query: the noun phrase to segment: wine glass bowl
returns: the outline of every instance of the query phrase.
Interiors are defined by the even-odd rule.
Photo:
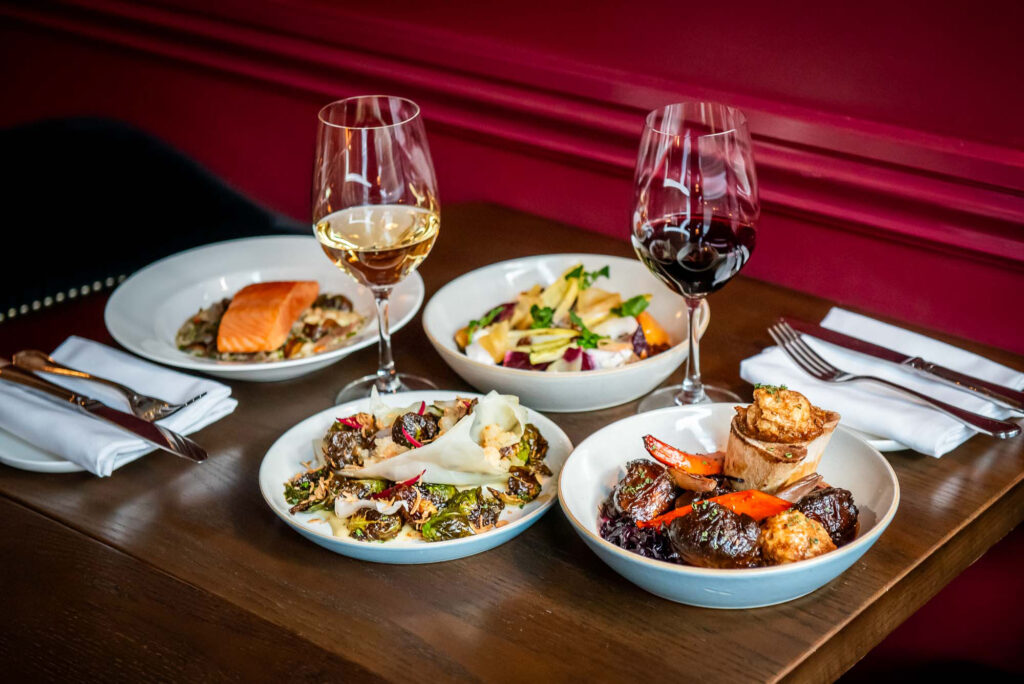
[[[754,248],[759,207],[757,185],[751,141],[745,117],[738,109],[715,103],[688,102],[669,105],[650,112],[646,119],[637,161],[631,237],[638,258],[669,288],[685,297],[691,319],[703,298],[720,289],[745,266]],[[669,388],[653,393],[641,403],[640,410],[713,401],[735,401],[739,398],[727,390],[706,386],[700,381],[698,340],[691,335],[685,380],[681,388]]]
[[[378,373],[357,380],[343,388],[336,399],[339,403],[367,395],[374,386],[381,392],[434,388],[433,384],[422,378],[396,373],[392,357],[387,315],[390,290],[417,267],[430,252],[440,229],[440,216],[436,180],[419,107],[410,100],[391,96],[376,95],[352,97],[326,105],[319,113],[312,201],[313,232],[330,261],[373,292],[377,308],[380,339]]]

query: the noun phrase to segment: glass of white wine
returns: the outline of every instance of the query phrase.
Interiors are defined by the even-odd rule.
[[[320,110],[313,178],[313,230],[327,256],[340,268],[372,291],[376,302],[379,331],[379,365],[377,373],[348,383],[337,395],[336,404],[367,396],[375,385],[380,393],[436,387],[425,378],[396,372],[392,355],[388,316],[389,297],[393,288],[427,257],[437,237],[440,219],[436,180],[419,107],[411,100],[390,96],[375,95],[351,97],[331,103]]]

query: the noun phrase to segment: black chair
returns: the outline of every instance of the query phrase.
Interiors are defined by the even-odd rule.
[[[0,270],[0,321],[116,285],[123,278],[155,260],[195,246],[240,237],[275,234],[309,234],[309,226],[266,209],[235,190],[182,153],[154,137],[124,123],[106,119],[82,118],[43,121],[0,130],[0,151],[7,167],[2,235],[6,264]]]

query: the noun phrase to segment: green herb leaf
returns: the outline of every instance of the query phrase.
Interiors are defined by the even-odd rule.
[[[649,306],[649,301],[646,295],[637,295],[624,302],[618,307],[611,308],[611,311],[614,315],[622,317],[631,316],[635,317],[644,311]]]
[[[552,307],[541,307],[535,304],[531,308],[530,313],[532,318],[531,329],[548,328],[552,327],[554,310]]]
[[[580,282],[580,291],[589,288],[598,277],[610,277],[610,267],[606,265],[600,269],[589,272],[585,271],[582,264],[565,275],[565,280],[570,280],[576,277]]]
[[[774,394],[779,391],[788,389],[786,385],[773,385],[757,383],[755,385],[755,389],[761,389],[765,391],[770,394]]]
[[[605,335],[599,335],[589,330],[575,312],[570,311],[570,318],[575,325],[580,329],[580,334],[575,341],[580,348],[585,349],[592,349],[597,347],[599,340],[609,337]]]
[[[473,336],[476,330],[488,326],[501,313],[504,308],[504,305],[499,305],[488,312],[482,319],[476,320],[472,320],[469,324],[467,332],[469,343],[472,343]]]

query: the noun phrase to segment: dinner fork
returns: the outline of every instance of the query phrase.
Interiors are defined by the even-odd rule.
[[[158,398],[138,393],[131,388],[116,382],[62,365],[43,352],[36,350],[26,350],[15,353],[12,359],[14,365],[26,370],[44,372],[88,380],[106,385],[120,391],[127,399],[132,413],[139,418],[151,422],[167,417],[206,396],[206,391],[181,404],[173,404]]]
[[[852,381],[868,381],[884,385],[910,395],[932,405],[940,411],[978,431],[1002,439],[1017,436],[1022,431],[1018,425],[984,416],[950,405],[928,396],[879,377],[863,375],[855,375],[842,370],[828,362],[812,349],[788,323],[782,319],[769,327],[768,333],[779,346],[804,372],[821,381],[833,383],[840,383]]]

